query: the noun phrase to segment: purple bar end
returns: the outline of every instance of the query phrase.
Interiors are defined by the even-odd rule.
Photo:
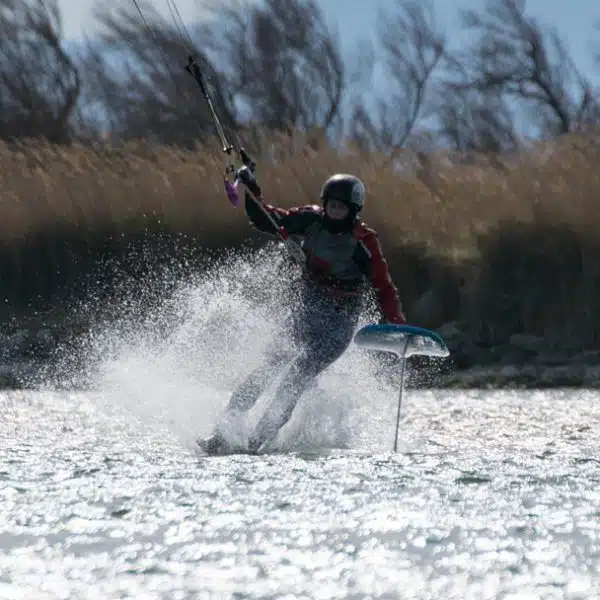
[[[226,193],[229,199],[233,206],[237,206],[239,203],[239,198],[236,186],[232,184],[229,180],[225,180],[224,184]]]

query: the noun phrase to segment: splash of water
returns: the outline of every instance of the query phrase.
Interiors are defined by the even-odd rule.
[[[236,252],[222,257],[207,271],[167,287],[172,290],[157,304],[146,306],[143,297],[123,296],[121,317],[92,330],[76,351],[77,360],[66,361],[60,370],[61,384],[87,388],[93,391],[106,410],[133,415],[146,427],[164,427],[190,446],[198,436],[208,434],[219,418],[233,389],[254,369],[262,364],[269,344],[277,337],[286,336],[285,323],[291,309],[289,298],[291,283],[297,275],[278,246],[272,245],[253,253]],[[303,396],[290,421],[281,432],[277,442],[282,450],[300,447],[350,447],[389,448],[398,393],[392,378],[381,377],[381,365],[372,353],[351,346],[345,354],[324,372]],[[237,434],[244,436],[268,403],[262,398],[249,414],[243,431],[238,428]],[[366,304],[359,324],[373,322],[372,305]],[[162,285],[157,280],[148,286]]]

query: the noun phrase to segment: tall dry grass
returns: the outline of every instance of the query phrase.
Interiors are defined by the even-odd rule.
[[[398,172],[385,156],[362,153],[352,149],[312,148],[298,139],[271,139],[258,159],[258,176],[269,201],[285,206],[316,202],[324,179],[335,171],[354,172],[364,180],[369,194],[363,218],[379,232],[396,283],[407,306],[424,325],[435,326],[444,320],[458,319],[477,339],[493,341],[516,332],[544,333],[558,342],[566,337],[576,345],[593,345],[600,337],[600,270],[600,141],[574,136],[536,146],[521,155],[491,162],[477,156],[460,165],[443,155],[423,157],[411,172]],[[98,265],[111,264],[134,279],[150,275],[161,262],[176,261],[181,255],[194,256],[201,263],[204,253],[263,239],[251,230],[241,209],[233,209],[224,197],[220,173],[224,158],[211,147],[187,151],[141,143],[115,148],[101,145],[61,148],[39,142],[0,147],[0,271],[5,318],[58,306],[74,294],[86,294],[93,283],[108,290],[112,286],[106,267],[98,272]],[[423,292],[432,288],[438,310],[425,316],[415,302]]]

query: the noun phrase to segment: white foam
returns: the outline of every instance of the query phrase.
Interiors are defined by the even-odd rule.
[[[273,246],[250,255],[232,254],[222,260],[218,266],[188,281],[180,281],[160,305],[150,310],[130,310],[137,298],[122,298],[128,316],[92,331],[69,368],[72,381],[81,381],[81,364],[86,365],[86,385],[96,390],[109,410],[130,412],[148,426],[166,426],[189,445],[198,437],[209,433],[219,418],[232,390],[254,369],[263,363],[268,345],[278,336],[284,335],[281,328],[291,308],[287,299],[290,283],[294,276],[279,247]],[[398,391],[391,382],[382,380],[372,353],[352,345],[345,355],[323,373],[302,399],[277,441],[281,447],[290,449],[302,445],[389,448],[394,430]],[[249,415],[248,426],[268,404],[266,396]],[[366,309],[360,325],[373,321]],[[248,433],[236,423],[238,437]]]

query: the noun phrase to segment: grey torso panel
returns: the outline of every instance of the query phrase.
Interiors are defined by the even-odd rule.
[[[354,284],[358,285],[364,281],[368,257],[364,247],[352,232],[335,234],[329,232],[319,223],[314,223],[306,231],[303,242],[303,248],[307,255],[309,271],[315,276],[330,279],[334,279],[342,283]]]

